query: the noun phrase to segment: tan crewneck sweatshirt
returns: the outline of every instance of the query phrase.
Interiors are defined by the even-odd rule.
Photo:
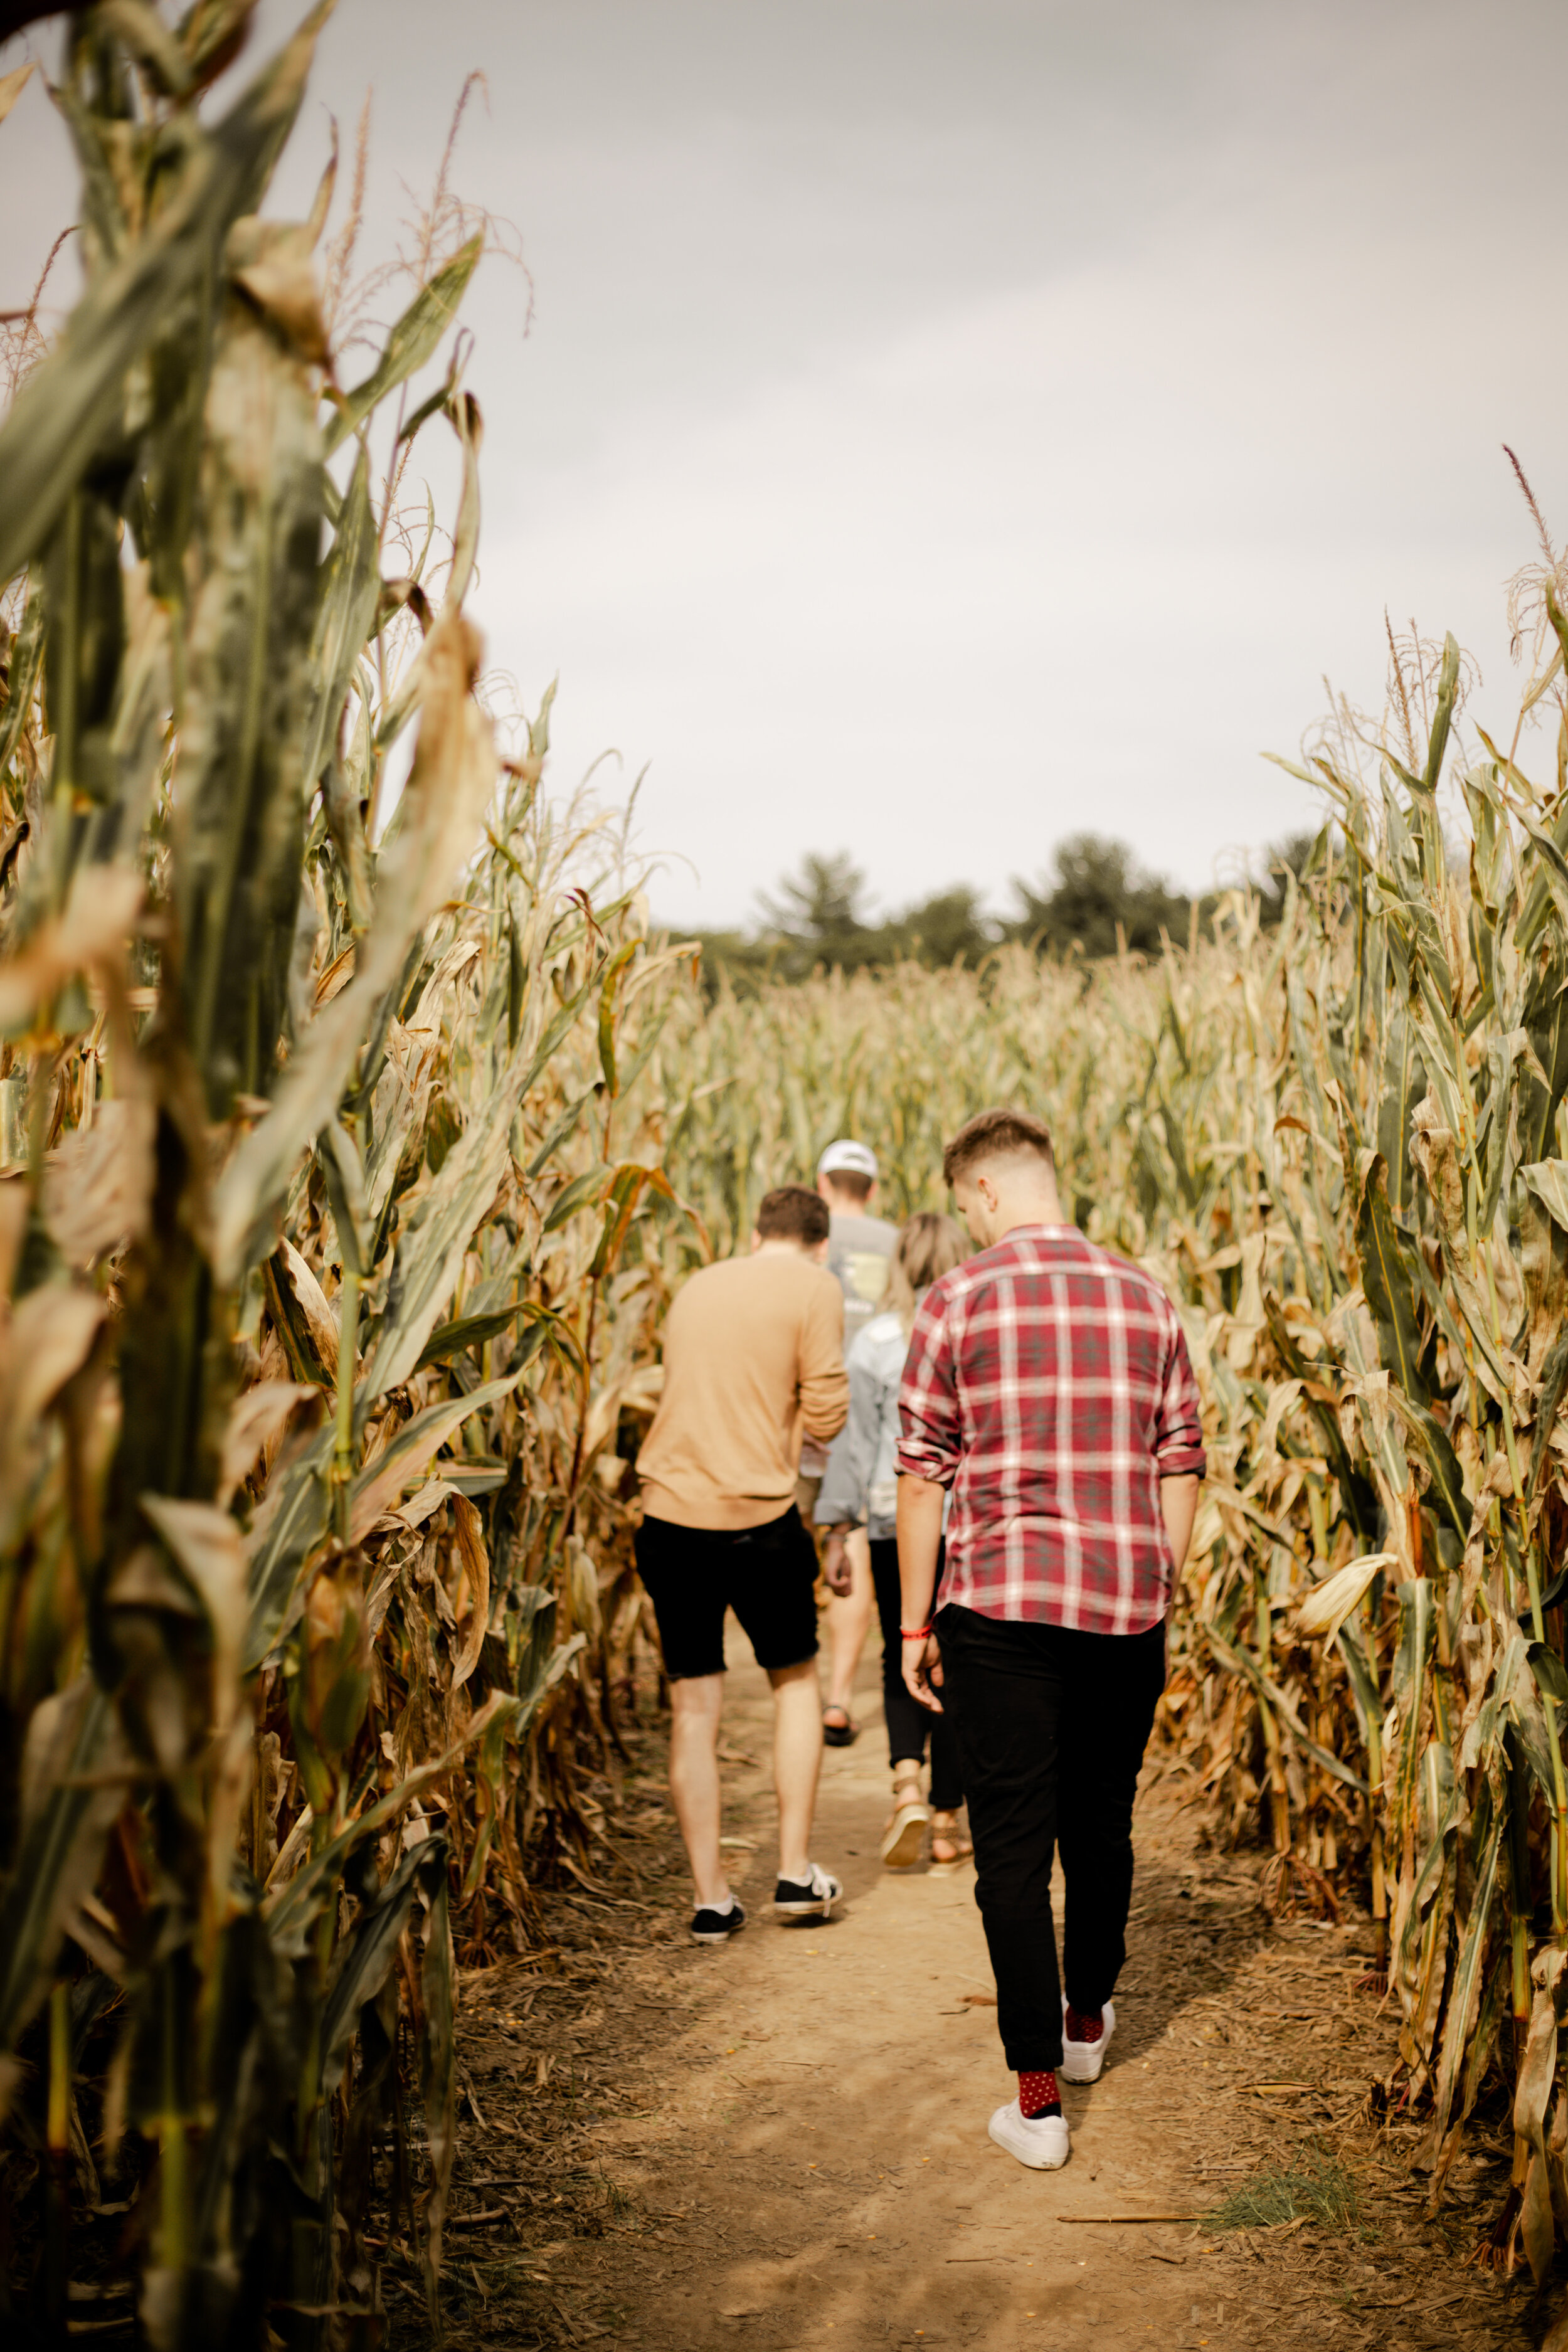
[[[836,1277],[795,1247],[763,1248],[751,1255],[717,1263],[692,1275],[674,1299],[664,1328],[664,1385],[661,1399],[637,1462],[646,1513],[680,1526],[740,1530],[781,1517],[793,1501],[803,1434],[826,1442],[837,1433],[847,1419],[848,1389],[842,1354],[843,1292]]]

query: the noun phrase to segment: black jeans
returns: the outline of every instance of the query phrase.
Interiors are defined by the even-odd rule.
[[[931,1804],[939,1811],[956,1811],[963,1803],[963,1790],[955,1741],[946,1716],[934,1716],[910,1694],[902,1678],[901,1598],[896,1538],[870,1541],[872,1572],[883,1643],[883,1699],[890,1761],[923,1759],[929,1732],[931,1749]]]
[[[1138,1775],[1164,1677],[1164,1625],[1131,1636],[1102,1635],[985,1616],[949,1604],[935,1621],[943,1672],[941,1695],[957,1738],[976,1862],[976,1888],[997,1989],[998,2023],[1009,2069],[1017,2072],[1055,2069],[1062,2061],[1061,1993],[1050,1892],[1053,1849],[1059,1846],[1067,1893],[1064,1965],[1068,2000],[1079,2011],[1095,2012],[1111,1994],[1125,1957],[1124,1935],[1132,1884],[1131,1813]]]

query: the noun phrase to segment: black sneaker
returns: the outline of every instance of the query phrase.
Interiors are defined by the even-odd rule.
[[[779,1879],[776,1883],[773,1906],[775,1915],[784,1917],[818,1916],[825,1920],[830,1916],[833,1904],[842,1895],[841,1882],[813,1864],[807,1878],[800,1883]]]
[[[700,1907],[694,1913],[689,1931],[692,1939],[701,1944],[721,1945],[745,1927],[746,1916],[742,1905],[732,1898],[729,1909],[721,1910],[710,1906]]]

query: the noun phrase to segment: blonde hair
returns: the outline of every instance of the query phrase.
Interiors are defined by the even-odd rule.
[[[934,1281],[967,1260],[971,1246],[962,1228],[948,1215],[931,1212],[916,1213],[902,1227],[890,1262],[883,1307],[896,1315],[906,1335],[910,1332],[919,1299]]]

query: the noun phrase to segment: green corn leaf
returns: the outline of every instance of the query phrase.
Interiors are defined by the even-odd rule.
[[[515,1058],[502,1079],[493,1087],[467,1126],[398,1240],[385,1311],[379,1324],[367,1377],[371,1395],[380,1395],[409,1377],[457,1285],[476,1223],[493,1197],[506,1163],[510,1123],[523,1089],[523,1072]]]
[[[155,227],[89,288],[54,352],[26,379],[0,430],[0,579],[8,579],[43,551],[84,470],[118,424],[126,374],[183,303],[211,299],[226,233],[237,217],[253,211],[297,113],[320,28],[333,2],[322,0],[216,130],[198,143]]]
[[[374,627],[380,588],[378,530],[370,499],[368,457],[362,449],[342,504],[332,545],[325,563],[310,647],[310,700],[300,766],[307,793],[314,787],[334,749],[339,724],[355,670]]]
[[[1547,1160],[1521,1167],[1518,1172],[1529,1189],[1542,1203],[1558,1226],[1568,1234],[1568,1160]]]
[[[1409,1158],[1409,1139],[1413,1109],[1426,1090],[1426,1074],[1417,1045],[1415,1028],[1402,1005],[1392,1009],[1388,1028],[1384,1082],[1377,1127],[1378,1147],[1384,1160],[1389,1202],[1396,1215],[1408,1209],[1414,1179]]]
[[[331,1507],[329,1477],[335,1434],[330,1426],[316,1433],[294,1456],[277,1465],[247,1546],[249,1615],[241,1664],[247,1674],[256,1670],[284,1636],[297,1599],[300,1574],[306,1559],[326,1536]]]
[[[1394,1655],[1393,1686],[1395,1696],[1413,1704],[1423,1688],[1435,1642],[1436,1626],[1435,1589],[1430,1578],[1411,1579],[1398,1585],[1399,1638]]]
[[[320,2095],[329,2098],[342,2081],[362,2009],[376,1997],[396,1957],[399,1940],[411,1915],[416,1896],[422,1889],[431,1899],[445,1880],[450,1850],[447,1837],[436,1832],[407,1854],[374,1901],[365,1909],[334,1957],[332,1981],[321,2017]]]
[[[305,791],[299,753],[307,721],[310,654],[318,589],[321,466],[312,372],[300,355],[288,352],[250,306],[233,296],[222,317],[209,401],[209,454],[197,537],[202,566],[193,599],[187,653],[189,685],[175,816],[175,872],[185,1025],[213,1118],[226,1117],[235,1093],[265,1094],[273,1083],[273,1044],[282,1024],[303,856]]]
[[[400,448],[411,443],[433,415],[445,412],[457,394],[460,355],[455,355],[446,380],[429,394],[405,422],[398,436],[398,445]]]
[[[597,1166],[583,1173],[563,1187],[552,1203],[543,1222],[543,1232],[547,1234],[557,1230],[584,1206],[596,1206],[604,1199],[613,1173],[606,1166]]]
[[[1336,1634],[1335,1644],[1346,1663],[1364,1745],[1370,1746],[1373,1738],[1379,1735],[1383,1714],[1382,1699],[1367,1655],[1360,1641],[1348,1625],[1342,1624]]]
[[[529,1314],[531,1303],[523,1299],[500,1308],[460,1318],[439,1327],[426,1342],[416,1367],[416,1371],[477,1347],[508,1330],[520,1315]],[[521,1370],[536,1351],[544,1335],[538,1322],[521,1337],[512,1357],[513,1369]]]
[[[363,1038],[383,1018],[384,998],[399,978],[414,938],[442,900],[454,868],[468,853],[497,772],[492,731],[468,696],[475,646],[465,622],[439,622],[424,646],[427,694],[414,764],[400,806],[408,814],[394,848],[383,850],[379,862],[375,911],[370,932],[357,949],[353,979],[317,1015],[274,1090],[272,1111],[235,1150],[215,1191],[213,1261],[225,1280],[237,1281],[286,1191],[299,1151],[334,1113]]]
[[[1411,1251],[1394,1218],[1386,1188],[1386,1164],[1377,1152],[1362,1176],[1355,1234],[1365,1294],[1377,1328],[1380,1359],[1407,1396],[1421,1406],[1429,1402],[1431,1391],[1422,1363],[1419,1328],[1415,1304],[1416,1281],[1410,1265]]]
[[[1426,1407],[1405,1405],[1396,1408],[1407,1433],[1421,1454],[1432,1479],[1427,1493],[1461,1542],[1468,1538],[1471,1512],[1465,1492],[1462,1469],[1449,1435]]]
[[[584,1112],[598,1093],[600,1086],[596,1083],[569,1104],[550,1129],[524,1171],[531,1181],[539,1178],[579,1125]]]
[[[613,1098],[620,1092],[616,1076],[615,1034],[615,1008],[616,992],[625,970],[640,947],[640,941],[633,940],[624,944],[612,958],[605,969],[601,989],[598,1022],[598,1044],[600,1062],[605,1084]]]
[[[428,361],[453,321],[483,248],[483,232],[477,233],[420,290],[395,325],[374,370],[347,394],[325,431],[324,446],[329,456],[351,432],[354,432],[382,400]]]
[[[1446,635],[1437,689],[1436,703],[1421,789],[1428,794],[1436,791],[1439,780],[1457,700],[1460,658],[1458,645],[1450,632]]]
[[[1559,1653],[1545,1643],[1531,1642],[1527,1652],[1530,1665],[1542,1697],[1551,1705],[1568,1705],[1568,1668]]]
[[[1469,1906],[1447,2000],[1445,2031],[1435,2082],[1432,2144],[1436,2148],[1447,2128],[1460,2073],[1474,2031],[1480,2000],[1491,1911],[1496,1893],[1503,1823],[1500,1814],[1492,1827],[1472,1883]]]
[[[1507,1705],[1526,1764],[1549,1803],[1554,1799],[1553,1749],[1555,1745],[1554,1735],[1548,1722],[1532,1675],[1515,1677]]]
[[[472,1717],[460,1737],[437,1756],[407,1774],[393,1790],[369,1806],[323,1844],[286,1885],[266,1896],[262,1907],[273,1949],[284,1958],[299,1959],[324,1907],[334,1901],[345,1864],[361,1845],[380,1835],[423,1790],[446,1777],[477,1741],[483,1738],[497,1712],[511,1710],[516,1703],[509,1693],[492,1693]]]
[[[515,916],[509,912],[507,928],[508,957],[507,1028],[509,1052],[515,1053],[518,1046],[526,996],[527,976]]]
[[[1377,1530],[1377,1503],[1375,1491],[1362,1471],[1355,1469],[1332,1407],[1309,1395],[1306,1402],[1354,1527],[1366,1546],[1372,1545]],[[1289,1375],[1305,1383],[1310,1379],[1312,1369],[1300,1352],[1285,1322],[1279,1300],[1272,1291],[1264,1291],[1264,1306],[1269,1331]]]
[[[352,1492],[352,1528],[354,1540],[362,1538],[383,1510],[390,1507],[467,1419],[475,1412],[510,1394],[519,1382],[520,1371],[479,1385],[471,1393],[424,1408],[401,1428],[383,1452],[354,1478]]]
[[[357,1144],[341,1121],[333,1119],[323,1128],[318,1139],[318,1157],[333,1216],[345,1272],[368,1280],[374,1270],[371,1255],[373,1227],[367,1202],[364,1172]]]

